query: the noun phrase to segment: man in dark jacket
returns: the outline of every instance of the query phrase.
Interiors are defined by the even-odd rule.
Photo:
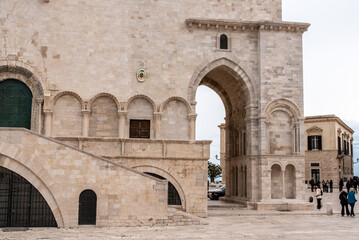
[[[339,184],[339,192],[341,192],[343,188],[344,184],[343,180],[341,177]]]
[[[329,183],[330,187],[330,191],[332,194],[333,190],[333,181],[331,179]]]
[[[342,216],[346,215],[344,213],[344,207],[346,208],[346,212],[347,216],[349,216],[348,201],[347,196],[347,192],[343,189],[340,194],[339,197],[341,206],[342,206],[341,214]]]
[[[352,178],[349,178],[349,179],[346,184],[347,192],[349,193],[350,188],[352,188],[353,187]]]

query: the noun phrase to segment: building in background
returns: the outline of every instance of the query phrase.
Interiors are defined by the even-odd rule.
[[[348,178],[353,176],[353,137],[354,131],[341,120],[341,119],[334,115],[325,115],[321,116],[312,116],[306,117],[304,126],[306,138],[306,151],[305,162],[306,173],[305,177],[306,181],[313,179],[314,181],[333,180],[334,187],[338,186],[340,178],[348,179]]]

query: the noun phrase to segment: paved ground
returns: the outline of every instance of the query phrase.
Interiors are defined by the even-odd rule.
[[[275,212],[263,212],[243,210],[243,213],[247,212],[249,214],[238,214],[218,216],[211,216],[204,220],[209,225],[203,225],[167,227],[141,227],[109,228],[83,227],[76,229],[56,229],[36,228],[25,231],[2,232],[0,229],[0,239],[47,239],[51,240],[64,239],[100,239],[104,240],[111,239],[167,239],[184,239],[188,240],[193,239],[264,239],[268,240],[277,239],[311,239],[320,240],[343,239],[347,240],[354,239],[359,239],[359,209],[357,217],[341,217],[339,213],[338,190],[333,193],[324,194],[324,204],[330,201],[333,202],[334,209],[336,214],[329,216],[325,215],[326,210],[301,213],[302,212],[295,212],[272,214]],[[308,198],[311,193],[308,190]]]

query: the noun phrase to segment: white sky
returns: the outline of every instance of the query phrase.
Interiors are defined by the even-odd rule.
[[[303,36],[304,76],[304,116],[310,116],[315,115],[334,114],[340,118],[355,131],[354,141],[359,144],[359,110],[357,103],[359,99],[357,95],[359,88],[359,78],[357,74],[359,67],[359,0],[283,0],[283,21],[304,22],[311,24],[310,28]],[[213,140],[211,147],[211,161],[218,164],[220,162],[215,160],[215,155],[219,153],[219,129],[217,125],[224,122],[225,114],[223,104],[217,94],[208,88],[200,86],[197,93],[197,124],[196,134],[197,139],[206,139]],[[359,157],[359,145],[354,145],[354,161]],[[359,162],[355,167],[355,175],[359,175]]]

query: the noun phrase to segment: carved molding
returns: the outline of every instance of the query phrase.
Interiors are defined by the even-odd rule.
[[[223,20],[210,19],[194,18],[190,18],[185,21],[186,25],[190,28],[194,27],[206,29],[224,29],[227,31],[231,30],[234,31],[259,31],[257,30],[275,31],[298,32],[303,33],[308,30],[310,24],[306,23],[288,22],[259,21],[245,21]]]

